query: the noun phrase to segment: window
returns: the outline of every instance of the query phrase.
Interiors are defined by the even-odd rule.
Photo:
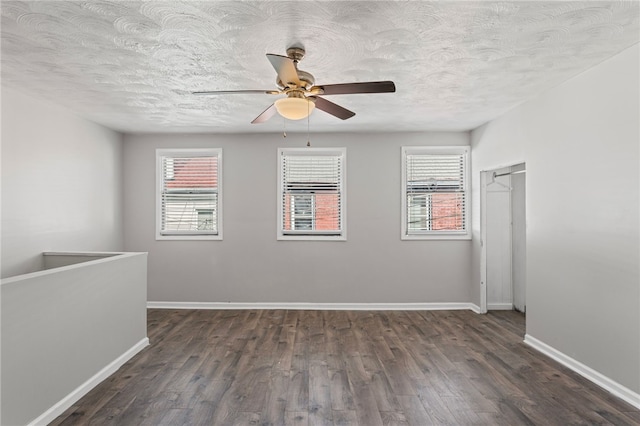
[[[279,173],[278,200],[278,239],[285,240],[345,240],[345,187],[344,183],[346,148],[305,148],[297,149],[278,149]]]
[[[156,152],[158,173],[157,228],[157,239],[222,239],[221,224],[221,159],[222,153],[220,149],[193,149],[175,150],[161,149]]]
[[[402,147],[402,190],[403,194],[402,213],[402,239],[469,239],[468,224],[468,192],[467,181],[468,147]]]

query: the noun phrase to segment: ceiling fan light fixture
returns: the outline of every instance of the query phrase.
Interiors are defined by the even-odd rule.
[[[391,81],[376,81],[332,84],[316,86],[313,75],[305,71],[298,69],[298,64],[305,54],[304,48],[297,46],[291,46],[287,51],[287,56],[267,53],[267,58],[277,73],[276,84],[279,90],[240,90],[206,91],[193,92],[193,94],[215,95],[224,94],[262,93],[273,95],[286,95],[286,98],[277,100],[254,119],[251,124],[264,123],[277,113],[286,119],[297,120],[307,118],[316,107],[320,110],[342,120],[352,118],[355,113],[322,97],[324,95],[356,94],[396,92],[395,84]]]
[[[299,120],[308,117],[315,107],[315,104],[312,100],[305,97],[287,97],[275,101],[275,107],[279,114],[285,118],[291,120]]]

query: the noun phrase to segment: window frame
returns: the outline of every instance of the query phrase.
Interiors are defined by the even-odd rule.
[[[307,147],[305,148],[278,148],[277,155],[277,163],[278,167],[277,180],[277,240],[318,241],[346,241],[346,204],[347,200],[346,187],[346,162],[347,160],[345,147],[331,148],[325,148]],[[340,180],[338,186],[340,197],[340,206],[339,217],[340,229],[338,234],[329,234],[318,231],[306,232],[302,231],[298,232],[286,231],[283,229],[285,213],[283,199],[284,195],[283,182],[283,160],[286,155],[292,156],[296,155],[301,156],[337,156],[341,157]],[[312,196],[312,205],[315,205],[315,199],[314,194],[308,194]],[[316,219],[314,216],[311,223],[315,223]],[[290,206],[291,210],[295,206]]]
[[[401,151],[401,240],[471,240],[470,219],[471,214],[470,167],[470,146],[402,146]],[[464,197],[464,216],[463,220],[464,230],[460,231],[448,230],[450,231],[430,231],[409,232],[408,215],[409,210],[407,192],[407,155],[463,155],[463,182],[464,190],[462,193]]]
[[[155,240],[223,240],[223,207],[222,148],[198,148],[184,149],[156,149],[156,223]],[[162,231],[162,200],[164,180],[162,162],[163,157],[177,158],[192,157],[205,157],[214,155],[217,159],[217,183],[216,192],[217,196],[216,209],[216,232],[195,230],[191,231],[176,231],[165,233],[167,231]]]

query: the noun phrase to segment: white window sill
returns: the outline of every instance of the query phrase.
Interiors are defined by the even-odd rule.
[[[278,235],[276,240],[283,241],[346,241],[346,236],[342,235],[337,236],[335,235]]]
[[[470,234],[442,234],[438,235],[430,234],[411,234],[409,235],[402,235],[400,240],[471,240],[472,238]]]
[[[164,240],[172,241],[177,241],[184,240],[195,241],[199,240],[204,241],[211,240],[215,241],[215,240],[219,241],[223,239],[221,234],[217,235],[156,235],[156,241],[166,241]]]

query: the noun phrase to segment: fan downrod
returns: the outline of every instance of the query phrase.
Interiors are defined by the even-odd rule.
[[[293,46],[288,48],[286,52],[288,57],[292,59],[296,63],[303,59],[306,53],[304,48],[295,46]]]

